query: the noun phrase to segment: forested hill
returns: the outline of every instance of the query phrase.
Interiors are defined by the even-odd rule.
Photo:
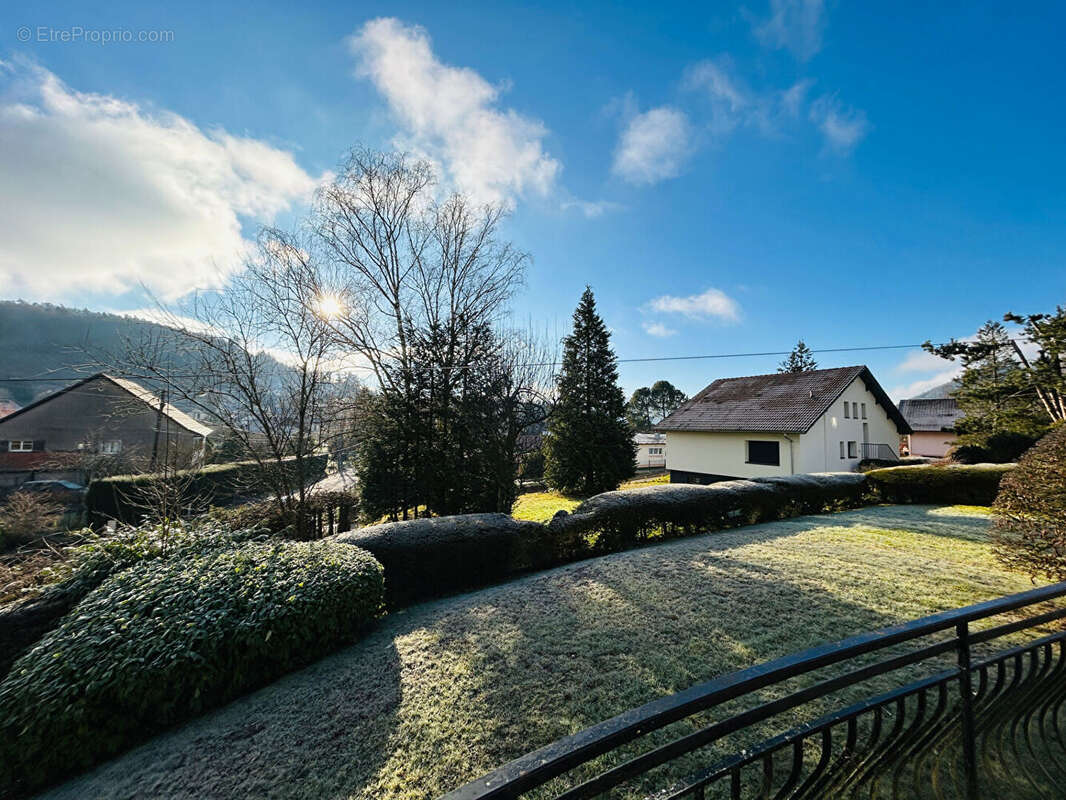
[[[75,381],[95,372],[112,370],[121,362],[129,342],[144,341],[149,335],[163,333],[167,329],[158,324],[121,315],[18,301],[0,301],[0,379],[19,378],[61,378]],[[66,385],[66,381],[46,380],[14,381],[0,380],[0,400],[10,399],[22,406]],[[187,355],[175,351],[170,365],[176,370],[192,366]],[[149,381],[140,381],[153,389]]]

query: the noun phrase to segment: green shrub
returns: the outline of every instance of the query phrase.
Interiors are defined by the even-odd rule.
[[[1008,567],[1025,572],[1034,577],[1043,576],[1056,581],[1066,580],[1066,424],[1048,434],[1021,458],[1016,468],[1003,478],[994,506],[996,517],[992,532],[993,552]]]
[[[372,553],[384,566],[386,600],[389,608],[398,608],[418,600],[434,597],[496,582],[516,573],[548,566],[554,559],[544,526],[537,523],[516,520],[504,514],[488,513],[421,519],[381,524],[338,536],[337,541],[358,546]]]
[[[930,465],[904,466],[873,470],[866,474],[873,500],[890,503],[967,504],[982,505],[991,505],[995,499],[1001,479],[1012,469],[1014,465],[990,464],[972,465]]]
[[[978,440],[962,444],[954,449],[951,454],[952,460],[962,464],[1003,463],[1014,462],[1038,440],[1041,436],[1017,432],[1007,431],[980,437]]]
[[[237,506],[212,508],[203,516],[211,521],[237,529],[254,527],[296,538],[297,523],[294,511],[282,511],[274,501],[258,501]],[[340,532],[350,530],[355,519],[359,503],[358,493],[351,491],[324,491],[314,493],[308,498],[307,509],[311,517],[309,535],[305,538],[319,538],[330,533],[331,523]]]
[[[85,502],[90,524],[98,526],[112,519],[128,524],[139,524],[154,506],[161,475],[150,474],[112,476],[91,482],[86,493]],[[167,476],[167,482],[180,496],[179,505],[196,507],[225,502],[239,496],[249,493],[249,489],[261,486],[262,467],[253,460],[226,464],[209,464],[200,469],[177,471]],[[307,459],[308,479],[313,482],[324,477],[328,456],[322,455]],[[295,470],[295,461],[287,461],[286,468]]]
[[[586,500],[570,514],[560,513],[548,524],[560,561],[627,549],[653,537],[673,538],[797,515],[856,506],[862,503],[864,476],[856,473],[826,473],[726,481],[707,485],[669,484],[601,494]]]
[[[112,535],[102,536],[86,530],[84,543],[67,548],[68,558],[62,578],[43,589],[38,596],[0,611],[0,677],[4,676],[14,660],[60,622],[63,616],[87,595],[109,577],[141,561],[163,558],[177,558],[232,547],[241,542],[265,536],[265,531],[254,529],[233,531],[216,525],[178,523],[165,527],[158,525],[135,528],[121,527]]]
[[[31,790],[67,773],[86,768],[161,729],[209,709],[315,659],[354,637],[381,612],[383,585],[381,565],[365,550],[329,542],[299,543],[248,543],[236,548],[188,554],[184,558],[144,559],[107,579],[74,608],[54,631],[16,662],[0,687],[0,794]]]

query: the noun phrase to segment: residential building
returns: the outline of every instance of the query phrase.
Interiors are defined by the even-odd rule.
[[[667,466],[672,482],[708,483],[720,480],[806,473],[855,470],[862,459],[897,460],[900,436],[911,433],[911,427],[865,365],[792,373],[780,373],[716,380],[655,427],[666,435]]]
[[[84,453],[120,457],[132,467],[148,470],[165,459],[174,462],[179,455],[190,461],[202,455],[210,429],[133,381],[99,372],[37,400],[0,420],[0,471],[5,474],[0,483],[10,485],[55,471],[69,472]]]
[[[940,458],[946,456],[953,447],[956,440],[955,425],[964,415],[955,399],[947,398],[936,399],[905,399],[900,402],[899,409],[907,421],[913,432],[906,437],[907,448],[910,455]]]
[[[636,464],[638,469],[664,468],[666,464],[666,434],[657,432],[653,433],[638,433],[634,435],[634,441],[636,445]]]

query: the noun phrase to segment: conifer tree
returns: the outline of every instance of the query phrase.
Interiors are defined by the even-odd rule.
[[[778,373],[796,373],[816,370],[818,365],[813,356],[812,352],[808,347],[803,340],[799,340],[794,348],[786,360],[780,362],[778,369]]]
[[[617,359],[610,346],[610,334],[597,312],[592,291],[587,287],[573,316],[573,332],[565,338],[561,370],[557,380],[559,397],[549,421],[546,445],[545,478],[552,487],[566,493],[586,496],[615,489],[621,482],[635,475],[635,447],[627,420],[625,396],[618,382]]]

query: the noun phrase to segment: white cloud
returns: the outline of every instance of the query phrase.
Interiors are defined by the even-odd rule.
[[[270,221],[276,214],[308,198],[317,183],[286,152],[254,139],[235,136],[220,129],[205,132],[176,113],[147,111],[135,103],[109,96],[75,91],[50,72],[36,66],[7,63],[0,72],[0,184],[8,201],[0,218],[0,282],[8,296],[54,299],[75,297],[85,291],[123,292],[142,283],[166,299],[177,298],[194,288],[215,285],[238,266],[248,244],[242,233],[242,224]]]
[[[786,48],[801,60],[808,60],[821,49],[823,35],[825,24],[824,11],[824,0],[771,0],[771,17],[756,25],[755,34],[765,46],[779,49]]]
[[[541,122],[518,114],[515,110],[497,107],[502,88],[492,85],[472,69],[447,65],[437,59],[425,29],[405,25],[395,18],[378,18],[368,22],[347,40],[350,50],[358,61],[357,75],[370,79],[403,129],[395,144],[436,162],[459,189],[481,201],[508,202],[527,193],[546,195],[552,190],[562,165],[544,151],[543,141],[549,132]]]
[[[639,184],[652,184],[678,175],[691,150],[691,126],[685,114],[677,109],[663,106],[632,116],[622,134],[616,150],[612,169],[614,173],[630,183]]]
[[[811,104],[810,118],[823,134],[827,147],[839,153],[845,154],[851,151],[867,134],[871,127],[863,111],[843,106],[834,96],[824,95]]]
[[[806,102],[806,95],[813,82],[808,79],[802,80],[785,90],[754,90],[737,73],[731,58],[723,56],[698,62],[686,69],[682,82],[683,89],[703,93],[709,104],[711,117],[709,127],[713,134],[721,135],[743,126],[749,126],[768,136],[778,135],[785,124],[796,119]]]
[[[888,394],[897,402],[903,399],[912,398],[929,390],[947,383],[957,377],[961,372],[961,366],[956,364],[933,375],[910,383],[896,386],[889,390]]]
[[[575,209],[579,211],[587,218],[597,218],[602,216],[609,211],[614,211],[622,208],[621,204],[615,202],[602,200],[596,201],[569,200],[561,203],[561,208],[565,211]]]
[[[662,313],[677,313],[693,319],[716,318],[723,321],[732,322],[738,321],[740,317],[740,308],[737,302],[719,289],[710,288],[701,293],[684,297],[665,295],[654,299],[648,304],[652,310]]]
[[[644,322],[642,326],[645,332],[654,337],[666,338],[677,334],[677,330],[668,327],[662,323],[658,322]]]

